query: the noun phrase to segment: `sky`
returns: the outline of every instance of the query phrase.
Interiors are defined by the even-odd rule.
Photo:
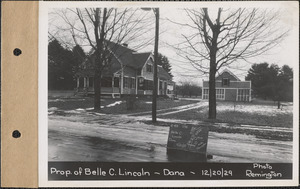
[[[275,64],[282,66],[286,64],[297,70],[299,62],[298,60],[299,56],[299,43],[298,16],[298,11],[297,7],[292,7],[296,4],[292,4],[280,2],[270,2],[248,3],[238,4],[218,2],[219,3],[178,4],[172,5],[166,4],[153,4],[153,7],[159,6],[160,10],[160,19],[159,52],[166,56],[169,60],[172,67],[172,73],[174,76],[174,81],[178,83],[187,82],[196,83],[194,84],[202,85],[202,79],[206,80],[207,76],[197,70],[189,63],[180,57],[174,46],[184,40],[182,34],[188,34],[190,30],[177,23],[187,24],[186,23],[192,24],[190,19],[187,16],[183,8],[195,8],[208,7],[209,13],[212,18],[215,18],[216,14],[216,7],[229,8],[235,8],[246,7],[250,8],[257,7],[275,11],[280,10],[281,14],[274,28],[285,30],[290,30],[286,38],[274,48],[264,54],[248,60],[252,63],[261,63],[266,62],[270,64]],[[243,61],[239,61],[232,64],[229,68],[236,76],[243,80],[252,64]],[[148,18],[153,18],[153,22],[149,22],[149,28],[153,28],[144,35],[147,37],[154,38],[154,21],[155,17],[153,13],[148,11]],[[138,49],[138,52],[153,51],[154,47],[154,41],[149,45],[141,49]],[[138,3],[133,5],[133,7],[144,7],[145,4]],[[55,20],[56,23],[62,23],[62,21]],[[90,6],[94,7],[94,5],[84,4],[86,6]],[[148,2],[147,6],[152,6],[152,4]],[[70,5],[66,3],[66,7],[70,7]],[[130,48],[132,44],[128,44]],[[89,51],[86,47],[85,51]]]
[[[183,33],[182,28],[180,25],[172,23],[172,22],[168,20],[176,20],[176,22],[185,23],[190,22],[186,15],[185,11],[181,9],[174,10],[166,9],[161,8],[161,19],[164,25],[162,26],[163,30],[160,36],[159,51],[163,54],[168,57],[172,66],[172,72],[174,76],[174,80],[177,82],[190,82],[202,85],[202,79],[207,80],[209,76],[204,75],[193,67],[190,63],[184,62],[181,57],[178,56],[175,49],[169,45],[176,43],[182,39],[181,33]],[[251,63],[242,62],[243,61],[238,61],[232,64],[229,69],[235,74],[242,80],[244,80],[247,73],[253,63],[261,63],[266,62],[270,64],[276,64],[280,66],[287,65],[295,69],[298,62],[297,55],[299,51],[298,42],[297,38],[298,32],[297,33],[298,28],[296,24],[297,23],[297,19],[290,20],[296,15],[289,13],[283,9],[282,11],[286,13],[280,18],[283,19],[278,22],[278,26],[285,29],[290,28],[288,36],[279,44],[274,48],[262,55],[258,55],[258,56],[249,60]],[[210,15],[217,15],[213,13]],[[163,28],[166,27],[167,29]]]

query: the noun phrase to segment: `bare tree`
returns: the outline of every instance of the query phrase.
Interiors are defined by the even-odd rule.
[[[227,9],[219,8],[213,13],[216,15],[216,19],[212,19],[208,12],[208,8],[203,8],[198,10],[194,9],[185,9],[188,17],[192,24],[182,24],[183,26],[187,26],[189,29],[189,35],[182,35],[184,39],[184,42],[177,46],[178,54],[192,64],[195,68],[204,73],[209,74],[209,113],[208,117],[211,119],[216,119],[216,103],[215,80],[215,75],[220,68],[227,66],[239,60],[247,61],[248,59],[262,54],[275,46],[285,37],[289,30],[282,31],[284,30],[278,25],[279,19],[279,13],[271,10],[253,8],[253,9],[242,8],[231,10],[233,9]]]
[[[74,9],[56,9],[50,14],[54,15],[51,20],[50,19],[48,24],[52,26],[49,32],[52,38],[54,36],[68,47],[72,47],[76,45],[83,47],[89,46],[91,55],[95,56],[93,60],[89,55],[89,61],[92,62],[94,69],[94,89],[95,93],[94,102],[94,109],[99,110],[101,106],[101,78],[106,68],[110,65],[111,57],[116,56],[113,51],[118,45],[117,44],[126,43],[135,41],[139,41],[132,48],[136,49],[149,43],[154,38],[143,38],[142,36],[150,30],[147,26],[151,24],[151,20],[147,19],[147,13],[137,15],[138,9],[127,9],[105,8],[87,8],[81,9],[78,8]],[[63,22],[63,24],[57,23],[56,22],[57,15]],[[116,44],[113,47],[112,44]]]
[[[181,81],[180,80],[179,85],[176,86],[178,94],[178,95],[182,95],[182,97],[185,97],[186,96],[191,98],[193,96],[197,98],[197,96],[201,96],[202,92],[202,88],[195,83],[190,82],[186,81]]]

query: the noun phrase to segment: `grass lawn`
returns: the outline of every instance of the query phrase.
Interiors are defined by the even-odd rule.
[[[152,111],[152,103],[151,99],[145,100],[144,98],[143,100],[139,100],[135,102],[134,108],[130,110],[127,109],[127,106],[126,101],[123,101],[123,103],[117,106],[109,107],[103,109],[102,112],[109,113],[122,114],[139,113],[143,112]],[[165,109],[185,105],[196,103],[194,101],[184,100],[172,101],[174,100],[168,99],[159,99],[157,102],[157,110]]]
[[[139,99],[135,101],[134,109],[130,110],[127,109],[126,99],[124,98],[110,99],[112,98],[101,98],[101,103],[102,109],[99,111],[103,113],[118,114],[126,114],[142,112],[151,111],[152,109],[152,98],[146,99]],[[90,97],[84,98],[49,98],[48,103],[48,108],[54,110],[70,110],[83,109],[91,111],[93,110],[94,99]],[[195,103],[195,101],[185,100],[176,100],[176,101],[169,99],[159,98],[157,102],[157,108],[158,110],[162,109],[171,108],[179,106],[191,104]]]
[[[49,98],[48,101],[48,108],[56,108],[60,110],[70,110],[83,109],[92,108],[94,104],[94,99],[92,98],[87,97],[85,98]],[[113,99],[102,99],[101,102],[101,106],[105,106],[115,102],[117,100]]]
[[[261,105],[256,103],[237,103],[235,107],[233,102],[217,102],[217,120],[214,122],[222,122],[236,124],[263,125],[277,127],[284,127],[293,128],[293,106],[289,105],[290,106],[284,106],[282,110],[281,109],[277,109],[277,105],[272,103],[266,104],[266,103]],[[211,121],[207,119],[208,115],[208,105],[200,108],[186,111],[174,114],[159,116],[157,117],[164,118],[175,119],[192,120]]]
[[[293,108],[292,104],[288,104],[281,109],[277,109],[277,105],[273,101],[268,102],[236,103],[236,105],[232,102],[219,101],[217,104],[217,119],[213,122],[220,122],[236,124],[262,125],[276,127],[282,127],[293,128]],[[105,98],[101,100],[102,109],[98,112],[112,114],[126,114],[147,112],[150,116],[152,107],[151,98],[147,99],[139,99],[135,101],[134,109],[128,110],[125,98],[113,99],[109,98]],[[84,98],[49,98],[48,106],[49,111],[80,110],[93,111],[93,107],[94,99],[90,97]],[[166,115],[158,115],[158,118],[190,120],[211,121],[207,119],[208,115],[208,105],[205,105],[199,108]],[[196,103],[198,101],[186,100],[174,100],[159,98],[157,104],[157,110],[171,108]]]

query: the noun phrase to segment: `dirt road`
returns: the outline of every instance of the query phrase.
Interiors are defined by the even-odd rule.
[[[54,115],[49,115],[49,156],[49,161],[97,161],[146,162],[166,162],[171,161],[166,152],[167,142],[169,127],[148,125],[140,121],[146,118],[117,115],[110,115],[87,112],[70,111],[64,116]],[[232,133],[222,133],[210,132],[208,142],[208,153],[214,156],[209,162],[263,162],[270,163],[281,162],[285,163],[292,162],[292,141],[283,141],[263,139],[259,139],[252,135],[248,135]]]

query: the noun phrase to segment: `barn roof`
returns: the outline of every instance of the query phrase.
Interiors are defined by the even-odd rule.
[[[236,75],[232,73],[229,69],[225,68],[217,77],[221,76],[222,74],[226,72],[233,76],[236,80],[237,78],[237,81],[241,81]]]

